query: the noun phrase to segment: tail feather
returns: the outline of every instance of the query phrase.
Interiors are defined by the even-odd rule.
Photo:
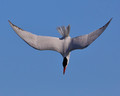
[[[69,36],[70,30],[70,25],[68,25],[65,29],[65,26],[58,27],[57,29],[60,34],[64,37],[65,37]]]

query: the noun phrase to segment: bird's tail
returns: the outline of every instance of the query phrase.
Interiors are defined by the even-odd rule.
[[[68,25],[65,29],[65,26],[58,27],[57,29],[60,34],[64,37],[65,37],[69,36],[70,30],[70,25]]]

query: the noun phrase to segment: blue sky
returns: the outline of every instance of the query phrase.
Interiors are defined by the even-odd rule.
[[[0,96],[120,96],[120,43],[120,34],[119,30],[120,22],[120,0],[1,0],[0,3],[0,38],[0,45],[1,43],[0,52]],[[108,27],[102,35],[93,43],[87,48],[83,50],[76,50],[71,53],[70,62],[66,70],[66,74],[64,76],[62,73],[63,69],[62,64],[62,56],[58,53],[51,51],[39,51],[34,49],[29,46],[20,38],[16,34],[12,29],[8,23],[8,19],[9,20],[16,25],[23,29],[38,35],[49,36],[61,37],[61,35],[57,32],[56,27],[63,25],[67,26],[69,23],[71,26],[70,36],[73,37],[86,34],[91,32],[103,26],[112,16],[113,19]]]

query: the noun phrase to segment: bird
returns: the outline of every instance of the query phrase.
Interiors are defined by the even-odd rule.
[[[69,34],[70,32],[70,23],[67,27],[63,26],[57,27],[58,32],[63,36],[61,38],[48,36],[41,36],[33,34],[30,32],[24,30],[19,27],[18,27],[12,23],[10,22],[12,21],[8,20],[9,23],[12,28],[17,34],[20,37],[29,45],[34,48],[38,50],[50,50],[58,52],[63,56],[63,63],[62,61],[63,69],[63,74],[65,74],[66,69],[68,65],[70,56],[70,52],[77,49],[82,49],[86,48],[102,34],[109,24],[111,22],[112,18],[105,24],[105,25],[98,29],[88,34],[75,37],[71,38]]]

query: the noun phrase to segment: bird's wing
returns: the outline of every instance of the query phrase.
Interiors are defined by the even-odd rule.
[[[38,36],[29,32],[25,31],[22,29],[13,24],[9,21],[10,24],[14,31],[28,44],[34,48],[40,50],[51,50],[56,51],[61,53],[61,48],[62,50],[61,46],[62,48],[62,40],[58,39],[60,38],[45,36]]]
[[[102,34],[109,24],[111,22],[112,18],[104,25],[104,26],[95,31],[85,35],[76,37],[74,38],[72,38],[71,42],[71,46],[70,51],[77,49],[82,49],[87,47],[88,46]]]

